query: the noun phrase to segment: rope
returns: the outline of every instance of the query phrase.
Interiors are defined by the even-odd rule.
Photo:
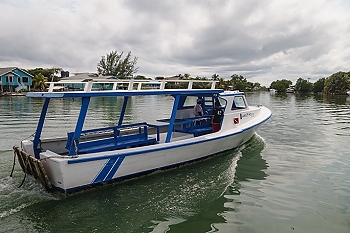
[[[14,150],[14,157],[12,170],[10,176],[11,177],[12,177],[15,165],[16,157],[16,153]]]
[[[26,177],[27,173],[25,171],[24,174],[25,174],[23,179],[21,183],[18,187],[18,188],[22,188],[20,187],[24,184]]]

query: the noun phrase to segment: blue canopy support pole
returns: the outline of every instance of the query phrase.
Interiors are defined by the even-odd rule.
[[[50,98],[45,98],[45,100],[42,109],[40,117],[38,123],[33,142],[33,146],[35,157],[35,158],[39,159],[40,158],[39,153],[42,151],[40,150],[42,149],[38,148],[40,141],[40,139],[44,123],[45,118],[50,100]]]
[[[172,133],[174,126],[176,115],[176,113],[178,108],[180,97],[180,95],[176,95],[175,98],[174,104],[173,107],[172,114],[171,116],[169,125],[167,134],[165,142],[166,143],[170,142],[170,141],[172,134]]]
[[[80,137],[84,123],[88,108],[90,100],[90,97],[83,97],[82,100],[82,105],[81,107],[79,116],[77,121],[76,126],[72,140],[70,146],[69,155],[72,156],[76,155],[78,151],[77,152],[77,147],[79,143]]]
[[[121,126],[122,124],[125,113],[126,108],[128,100],[128,96],[124,96],[124,100],[122,108],[120,115],[119,122],[118,121],[118,126]]]

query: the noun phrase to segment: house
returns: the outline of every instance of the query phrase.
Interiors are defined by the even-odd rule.
[[[32,84],[32,82],[33,76],[25,71],[16,67],[10,67],[6,68],[0,68],[0,91],[3,92],[18,92],[25,89],[29,89]]]
[[[127,90],[128,88],[128,83],[125,82],[129,80],[130,79],[118,79],[114,76],[102,76],[95,73],[76,73],[72,76],[61,76],[60,82],[65,82],[69,81],[78,82],[86,82],[90,80],[97,82],[92,85],[92,90],[112,90],[113,86],[113,82],[120,82],[116,88],[118,89]],[[161,81],[147,80],[142,80],[146,82],[148,82],[143,84],[142,88],[145,89],[159,89],[161,85]],[[84,85],[83,84],[75,83],[76,84],[72,83],[71,84],[67,84],[64,86],[68,89],[72,89],[79,90],[83,89]]]
[[[92,88],[95,89],[112,89],[112,86],[108,85],[108,84],[111,80],[116,79],[112,76],[101,76],[95,73],[76,73],[71,76],[68,75],[62,76],[62,72],[60,82],[67,82],[65,81],[71,82],[69,81],[78,82],[86,82],[90,80],[92,80],[100,82],[106,81],[106,85],[100,84],[93,84]],[[78,90],[83,89],[84,85],[85,84],[73,83],[69,84],[65,84],[66,88],[75,90],[74,89]]]

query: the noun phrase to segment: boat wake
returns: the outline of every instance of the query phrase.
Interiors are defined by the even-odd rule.
[[[5,210],[4,212],[0,213],[0,218],[4,218],[11,215],[12,214],[13,214],[20,211],[21,210],[27,207],[29,205],[23,204],[15,208],[13,208],[9,210]]]
[[[5,218],[39,202],[46,200],[53,200],[57,199],[57,198],[45,192],[35,179],[31,177],[27,177],[25,184],[22,188],[17,188],[20,183],[20,177],[12,177],[8,176],[0,179],[0,201],[2,204],[0,207],[0,219]]]

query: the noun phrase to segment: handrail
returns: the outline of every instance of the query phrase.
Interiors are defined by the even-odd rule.
[[[48,82],[45,83],[49,84],[48,92],[52,92],[55,90],[63,89],[61,88],[64,87],[64,84],[82,84],[83,92],[88,92],[92,91],[93,85],[96,84],[113,84],[112,90],[108,91],[121,91],[117,89],[119,84],[128,84],[127,89],[122,91],[133,91],[134,84],[137,84],[137,90],[141,90],[143,84],[152,84],[156,85],[159,84],[159,86],[151,88],[152,86],[148,89],[153,90],[165,90],[165,83],[188,83],[187,89],[191,90],[193,86],[193,83],[211,83],[211,89],[215,89],[215,84],[219,81],[209,80],[140,80],[130,79],[128,80],[107,80],[103,81],[99,80],[89,80],[88,82],[78,81],[70,81]],[[104,90],[93,90],[96,91],[106,91]]]

